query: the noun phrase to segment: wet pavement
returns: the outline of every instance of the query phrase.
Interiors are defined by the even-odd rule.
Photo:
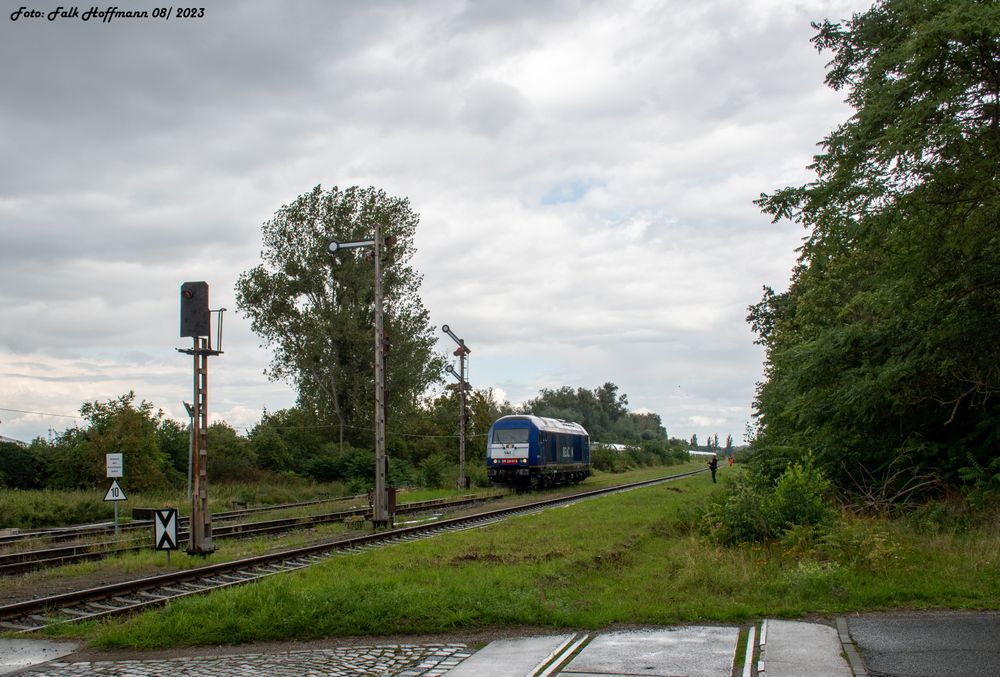
[[[265,675],[272,677],[308,675],[400,675],[406,677],[508,677],[564,675],[568,677],[646,676],[657,677],[934,677],[1000,675],[1000,613],[935,612],[915,614],[871,614],[843,616],[829,623],[769,619],[754,625],[652,627],[626,631],[561,632],[494,641],[478,649],[464,643],[389,644],[283,651],[233,653],[210,656],[183,656],[142,660],[73,660],[74,645],[64,642],[0,640],[0,675],[81,677],[88,675],[123,677]],[[747,660],[740,660],[740,643],[750,648]]]
[[[48,662],[73,653],[77,648],[77,644],[70,642],[59,642],[44,640],[34,640],[26,641],[0,638],[0,675],[8,674],[17,670]]]
[[[867,614],[847,617],[846,623],[850,633],[873,677],[995,677],[1000,674],[1000,612],[924,612],[918,613]]]

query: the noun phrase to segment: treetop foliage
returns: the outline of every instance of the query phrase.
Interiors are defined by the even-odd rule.
[[[565,387],[557,389],[543,389],[537,397],[524,403],[519,409],[518,413],[561,419],[581,424],[587,431],[592,441],[613,443],[636,442],[643,440],[667,439],[667,433],[658,414],[628,412],[628,397],[624,394],[618,394],[619,387],[613,383],[608,382],[593,390]]]

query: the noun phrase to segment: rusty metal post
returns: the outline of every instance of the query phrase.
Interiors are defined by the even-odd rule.
[[[208,357],[212,352],[209,339],[196,337],[192,351],[194,366],[194,401],[192,419],[192,511],[190,523],[190,536],[188,554],[207,554],[213,552],[215,548],[212,538],[211,513],[208,506],[207,454],[208,414]]]
[[[457,352],[459,352],[461,381],[460,384],[460,414],[459,437],[459,488],[465,490],[468,485],[465,469],[466,423],[467,392],[466,369],[466,352],[463,345]]]
[[[459,427],[459,470],[458,487],[466,490],[468,482],[465,471],[465,452],[467,393],[470,386],[467,380],[467,372],[466,359],[471,351],[466,345],[463,340],[454,334],[448,324],[441,326],[442,331],[450,336],[459,345],[453,354],[460,358],[460,370],[457,374],[449,364],[445,369],[453,374],[458,380],[460,412]]]
[[[382,265],[383,237],[380,223],[376,217],[374,225],[374,264],[375,286],[374,313],[375,361],[375,492],[373,504],[373,525],[385,525],[389,523],[388,498],[386,488],[386,444],[385,421],[385,368],[383,346],[383,302]]]

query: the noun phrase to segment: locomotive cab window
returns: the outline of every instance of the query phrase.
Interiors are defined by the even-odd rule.
[[[527,444],[529,441],[529,429],[525,428],[513,428],[509,429],[494,429],[492,442],[495,444]]]

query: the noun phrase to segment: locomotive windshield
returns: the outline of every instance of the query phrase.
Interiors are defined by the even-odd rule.
[[[509,429],[493,429],[492,443],[497,444],[525,444],[529,442],[529,428],[511,428]]]

